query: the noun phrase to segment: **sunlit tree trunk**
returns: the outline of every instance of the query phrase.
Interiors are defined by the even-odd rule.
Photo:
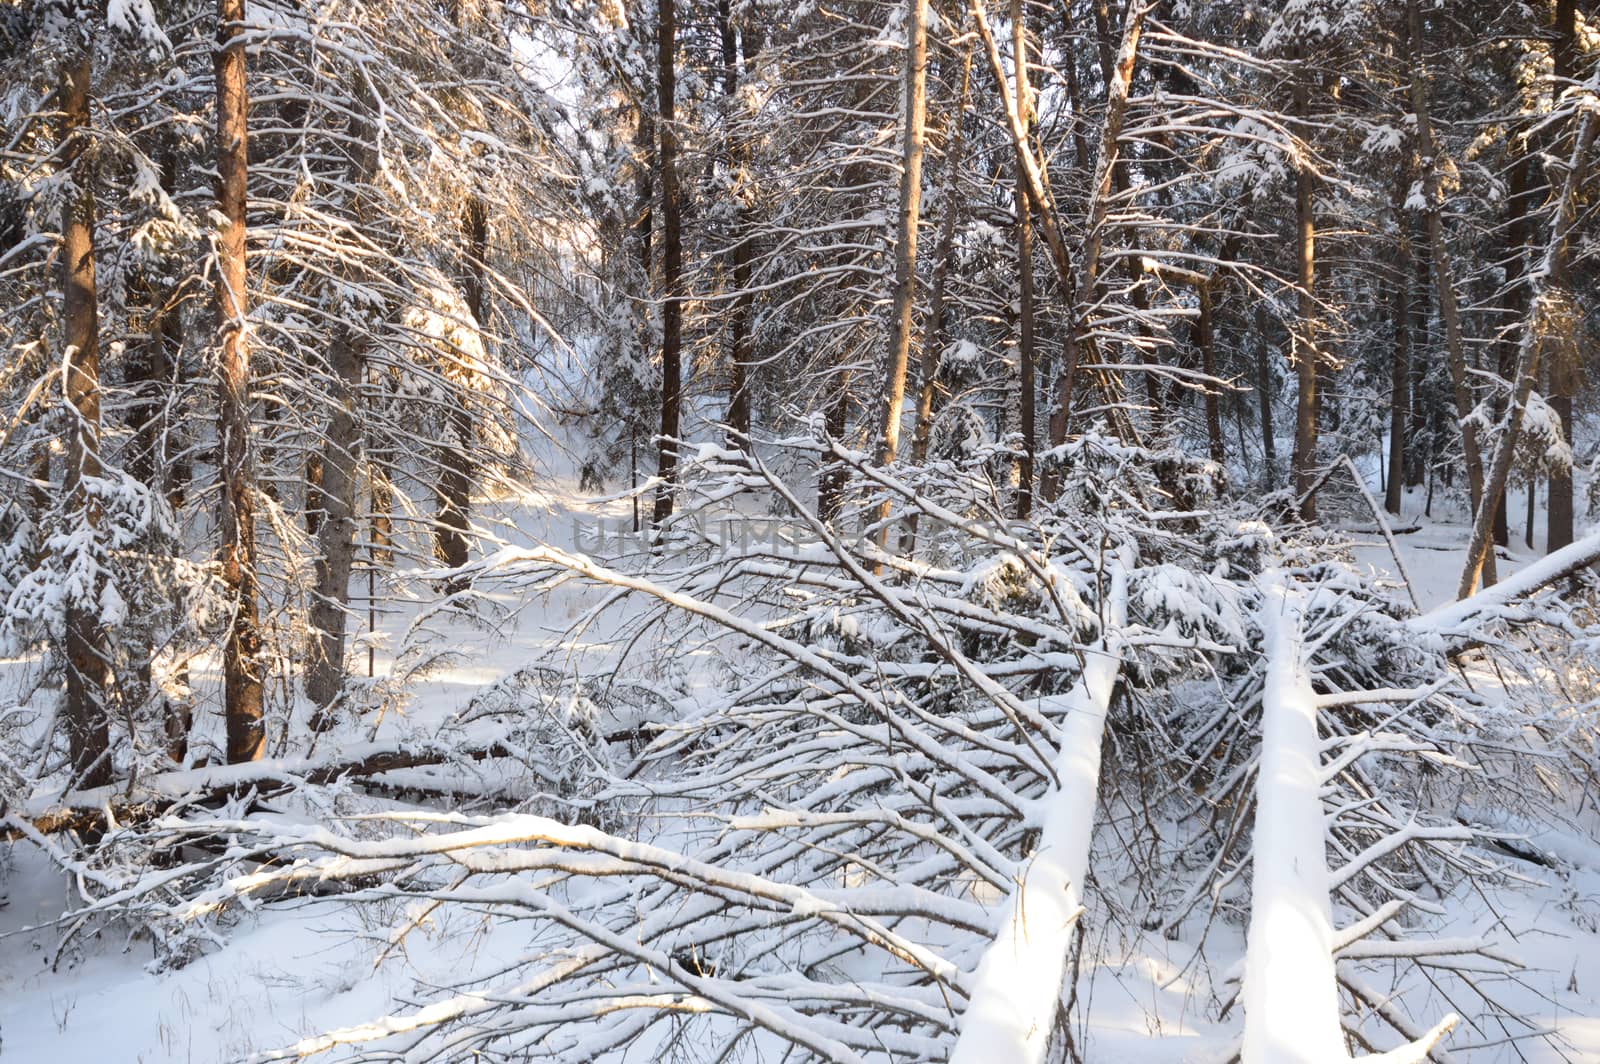
[[[218,369],[220,451],[222,575],[234,611],[223,654],[224,694],[228,760],[231,764],[259,759],[264,751],[264,691],[261,635],[258,623],[254,477],[249,402],[250,372],[247,329],[248,300],[246,263],[247,115],[248,106],[243,25],[245,0],[218,0],[219,36],[215,57],[218,186],[217,209],[225,222],[216,239],[218,264],[215,297],[220,336]]]
[[[1485,482],[1484,506],[1477,511],[1458,590],[1458,598],[1465,598],[1476,589],[1481,578],[1485,586],[1491,581],[1489,560],[1492,556],[1490,508],[1499,502],[1509,478],[1527,402],[1537,380],[1542,349],[1547,345],[1561,345],[1574,328],[1570,295],[1561,283],[1562,263],[1568,253],[1571,236],[1578,217],[1579,196],[1588,174],[1588,160],[1600,124],[1593,111],[1582,109],[1577,119],[1577,132],[1564,168],[1565,174],[1554,199],[1550,233],[1540,265],[1533,271],[1527,319],[1520,337],[1518,356],[1512,379],[1513,390],[1503,433],[1495,448],[1493,463]]]
[[[1313,289],[1315,277],[1315,228],[1314,205],[1315,179],[1308,162],[1302,161],[1296,173],[1296,189],[1298,310],[1293,347],[1298,386],[1296,413],[1295,449],[1292,459],[1294,490],[1301,499],[1301,516],[1308,521],[1315,521],[1316,509],[1312,489],[1317,476],[1317,410],[1318,356],[1316,344],[1317,309]],[[1304,123],[1308,113],[1306,75],[1303,69],[1294,74],[1293,103],[1295,116]]]
[[[99,445],[101,407],[99,351],[98,298],[94,236],[95,212],[93,157],[89,127],[89,97],[92,72],[91,47],[76,43],[63,63],[59,86],[63,123],[63,164],[72,181],[62,206],[63,315],[65,326],[65,396],[69,410],[63,483],[69,515],[96,531],[102,523],[101,505],[86,482],[101,476]],[[107,701],[110,688],[109,641],[98,607],[103,576],[96,575],[93,586],[69,597],[66,613],[66,697],[64,717],[74,781],[82,788],[111,782]]]
[[[903,75],[904,108],[902,158],[889,347],[885,373],[884,397],[877,457],[880,466],[893,464],[899,447],[912,334],[925,131],[927,58],[926,0],[907,0],[906,54]],[[886,523],[890,506],[886,499],[879,507],[876,520]],[[876,533],[880,547],[887,543],[888,528],[885,523]]]

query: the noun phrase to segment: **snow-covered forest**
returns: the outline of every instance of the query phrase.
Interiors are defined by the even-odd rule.
[[[1600,1060],[1600,409],[1590,370],[1600,338],[1600,10],[1571,0],[0,0],[0,1057],[22,1061],[561,1061],[1325,1064]]]

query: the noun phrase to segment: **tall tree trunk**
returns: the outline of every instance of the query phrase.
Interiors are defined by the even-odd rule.
[[[899,446],[912,335],[925,130],[927,61],[926,0],[906,0],[906,28],[907,52],[903,74],[904,105],[902,162],[891,316],[891,332],[884,384],[885,397],[880,424],[877,463],[885,468],[894,462]],[[887,542],[890,503],[887,498],[879,505],[877,541],[882,548]]]
[[[310,649],[305,691],[318,710],[312,725],[319,728],[333,723],[328,712],[337,702],[345,680],[344,662],[349,600],[349,584],[355,556],[355,508],[358,479],[359,426],[355,409],[363,359],[357,342],[347,329],[339,328],[329,352],[333,409],[325,431],[323,476],[316,503],[323,515],[317,534],[319,551],[314,567],[314,585],[309,611]]]
[[[848,468],[843,463],[829,460],[824,456],[818,481],[818,516],[826,524],[835,525],[842,509],[844,487],[848,477]],[[841,440],[847,428],[852,370],[845,368],[839,372],[834,388],[835,398],[826,410],[824,427],[827,437],[832,440]]]
[[[1015,201],[1016,219],[1016,246],[1019,273],[1018,354],[1020,401],[1019,412],[1023,451],[1018,464],[1017,517],[1025,519],[1031,514],[1036,445],[1035,426],[1034,277],[1030,209],[1022,163],[1019,157],[1016,161]],[[1033,118],[1032,95],[1028,64],[1026,24],[1022,0],[1012,0],[1010,13],[1013,27],[1015,93],[1023,113],[1025,127],[1030,126]]]
[[[1407,486],[1420,487],[1426,484],[1429,490],[1429,516],[1431,512],[1432,473],[1438,447],[1437,432],[1432,431],[1430,411],[1423,401],[1428,359],[1416,356],[1429,344],[1430,288],[1428,283],[1430,267],[1427,255],[1414,254],[1424,239],[1424,232],[1413,222],[1409,229],[1414,274],[1411,284],[1409,305],[1412,357],[1412,395],[1410,432],[1413,441],[1424,439],[1428,440],[1428,447],[1411,446],[1408,456]]]
[[[655,500],[653,523],[660,527],[673,512],[680,429],[681,397],[682,260],[679,181],[677,171],[677,133],[675,121],[675,82],[676,26],[674,0],[657,0],[657,65],[658,163],[662,189],[662,261],[664,296],[662,315],[662,368],[660,440],[657,473],[661,481]]]
[[[1215,379],[1217,374],[1214,338],[1214,292],[1217,281],[1213,278],[1198,286],[1199,310],[1196,326],[1196,337],[1201,357],[1201,370],[1208,378]],[[1203,396],[1210,459],[1220,466],[1226,460],[1221,421],[1219,397],[1213,385],[1207,382]]]
[[[390,474],[392,467],[388,448],[378,446],[376,441],[368,440],[366,470],[370,511],[369,518],[369,533],[371,537],[370,559],[373,565],[386,568],[394,563],[394,523],[395,491]]]
[[[475,434],[472,413],[467,404],[467,388],[463,383],[462,392],[451,406],[445,445],[441,452],[440,508],[436,525],[436,554],[445,567],[455,569],[465,566],[469,559],[470,524],[468,519],[472,478],[472,450]],[[474,195],[468,198],[464,219],[467,253],[462,279],[465,301],[482,346],[487,344],[487,312],[485,275],[488,249],[488,224],[486,207],[481,198]],[[445,591],[452,594],[465,589],[467,579],[457,575],[447,582]]]
[[[728,422],[735,445],[746,446],[752,425],[751,388],[751,320],[754,294],[750,291],[752,268],[752,221],[739,188],[749,153],[736,131],[728,150],[728,164],[732,172],[739,239],[730,252],[735,295],[729,322],[729,354],[730,376]],[[728,110],[725,121],[731,124],[736,110],[739,81],[739,36],[732,21],[731,0],[718,0],[717,13],[723,68],[723,88]],[[744,35],[745,63],[749,64],[748,35]]]
[[[1101,62],[1107,75],[1106,111],[1096,158],[1087,227],[1088,237],[1081,264],[1081,277],[1074,271],[1049,192],[1044,170],[1035,157],[1012,92],[1006,86],[981,0],[969,0],[1007,113],[1014,150],[1018,153],[1028,184],[1029,199],[1037,214],[1068,309],[1068,319],[1049,421],[1049,439],[1052,449],[1065,442],[1076,374],[1085,353],[1093,363],[1096,349],[1085,311],[1096,285],[1109,196],[1117,169],[1121,132],[1148,5],[1134,3],[1127,6],[1120,47],[1112,63]],[[1138,432],[1113,400],[1117,397],[1116,384],[1101,371],[1098,380],[1112,410],[1113,423],[1120,437],[1136,443]],[[1048,472],[1040,486],[1045,498],[1054,498],[1060,486],[1054,472]],[[1096,6],[1097,23],[1104,19],[1104,5]],[[1109,49],[1109,35],[1102,29],[1099,37]]]
[[[77,43],[63,63],[59,86],[63,115],[64,168],[70,172],[71,187],[62,205],[63,314],[66,346],[65,397],[73,415],[67,433],[63,486],[69,513],[96,534],[102,522],[101,506],[87,488],[86,481],[100,476],[99,436],[101,407],[98,332],[93,157],[89,142],[89,96],[92,73],[91,47]],[[111,686],[109,641],[98,607],[103,577],[97,575],[92,586],[69,598],[66,613],[66,699],[64,715],[74,782],[79,788],[111,783],[107,697]]]
[[[1079,77],[1077,64],[1073,61],[1060,64],[1064,69],[1068,94],[1068,106],[1072,116],[1074,150],[1078,167],[1081,172],[1087,173],[1091,164],[1087,123],[1085,119],[1084,94]],[[1060,5],[1065,40],[1074,41],[1076,36],[1072,15],[1072,4],[1066,3]]]
[[[356,551],[356,514],[359,478],[361,433],[356,406],[364,371],[364,339],[354,328],[339,324],[329,346],[329,397],[333,404],[324,433],[318,484],[307,486],[307,512],[321,514],[316,531],[318,548],[308,620],[310,639],[305,692],[317,708],[310,724],[319,731],[334,724],[332,710],[338,701],[346,680],[345,655],[350,596],[349,589]],[[355,192],[350,208],[358,223],[363,219],[367,185],[376,163],[375,132],[367,116],[373,111],[373,102],[358,90],[359,104],[351,123],[348,175]],[[468,230],[476,261],[468,264],[466,280],[469,308],[478,322],[482,320],[482,257],[486,252],[486,225],[473,226],[472,205],[482,214],[481,203],[474,199],[469,206]]]
[[[1527,488],[1524,544],[1530,551],[1534,546],[1534,534],[1538,480],[1536,474],[1529,477]]]
[[[1588,172],[1587,160],[1600,125],[1593,111],[1583,109],[1560,189],[1556,194],[1550,234],[1542,261],[1532,274],[1528,319],[1521,332],[1512,398],[1485,488],[1484,505],[1478,509],[1458,590],[1458,598],[1465,598],[1477,588],[1480,575],[1488,582],[1492,509],[1503,494],[1512,465],[1526,403],[1537,379],[1542,345],[1571,325],[1563,319],[1572,313],[1559,277],[1577,215],[1578,197]]]
[[[1302,164],[1297,171],[1296,182],[1298,314],[1293,340],[1298,385],[1295,444],[1292,460],[1294,490],[1301,499],[1301,516],[1307,521],[1314,521],[1316,516],[1313,488],[1317,475],[1317,394],[1316,301],[1313,291],[1315,272],[1314,176],[1308,164]],[[1294,74],[1293,103],[1295,116],[1303,124],[1308,116],[1306,74],[1302,68]]]
[[[1558,415],[1568,443],[1574,443],[1575,433],[1573,402],[1579,382],[1579,367],[1574,354],[1576,345],[1552,344],[1548,370],[1550,385],[1548,401],[1554,413]],[[1572,470],[1568,468],[1551,470],[1547,495],[1547,552],[1554,551],[1571,543],[1574,537],[1574,503]],[[1556,0],[1555,9],[1553,59],[1558,93],[1577,75],[1577,48],[1576,3],[1572,0]],[[1562,254],[1554,264],[1553,285],[1563,289],[1568,285],[1566,254]]]
[[[1027,184],[1027,192],[1060,284],[1069,315],[1050,419],[1051,447],[1064,443],[1075,377],[1084,353],[1094,360],[1094,338],[1088,330],[1080,295],[1094,290],[1103,224],[1120,142],[1120,134],[1145,16],[1150,9],[1141,3],[1128,5],[1121,47],[1114,64],[1095,169],[1087,230],[1090,234],[1079,277],[1062,232],[1044,166],[1033,149],[1016,95],[1006,77],[1001,56],[982,0],[969,0],[969,7],[980,36],[995,86],[1006,112],[1007,129]],[[1124,416],[1112,411],[1117,430],[1124,439],[1137,440],[1137,433]],[[1115,396],[1115,385],[1103,373],[1097,378],[1109,400]],[[1053,497],[1056,485],[1052,476],[1042,486],[1046,497]]]
[[[1396,261],[1393,283],[1391,315],[1394,335],[1391,350],[1391,384],[1388,459],[1389,470],[1385,498],[1385,510],[1396,515],[1401,514],[1407,467],[1406,437],[1410,420],[1411,390],[1410,310],[1409,303],[1412,273],[1411,246],[1403,208],[1409,185],[1408,175],[1403,172],[1396,191],[1394,214],[1397,226]]]
[[[956,191],[965,154],[965,112],[969,98],[972,54],[969,46],[963,55],[960,97],[954,117],[954,128],[946,147],[947,181],[942,203],[939,240],[935,253],[928,317],[924,325],[919,374],[919,385],[912,446],[912,464],[920,465],[925,461],[930,437],[938,370],[944,342],[946,287],[953,253],[955,232],[960,211],[960,202]]]
[[[144,319],[126,359],[126,380],[134,399],[128,408],[127,425],[134,439],[125,464],[127,471],[153,494],[163,495],[175,512],[181,504],[187,475],[186,464],[173,452],[168,439],[177,427],[168,412],[177,392],[176,372],[181,355],[181,316],[176,307],[176,294],[165,291],[151,274],[142,270],[136,285],[144,303]],[[170,759],[181,764],[186,756],[192,717],[187,700],[165,698],[163,727]],[[138,703],[154,694],[152,647],[144,645],[135,656],[136,688],[132,699]],[[161,186],[170,197],[176,190],[176,159],[170,145],[161,150]]]
[[[1443,203],[1439,183],[1437,150],[1431,124],[1427,84],[1426,49],[1418,0],[1407,0],[1408,33],[1412,60],[1410,94],[1417,127],[1417,141],[1426,207],[1425,214],[1440,320],[1445,332],[1446,352],[1462,439],[1471,506],[1475,516],[1482,507],[1484,495],[1484,472],[1476,427],[1464,421],[1474,408],[1454,286],[1453,271],[1443,232]],[[1485,565],[1485,582],[1495,581],[1492,553]]]
[[[221,348],[218,363],[221,506],[222,577],[234,610],[223,653],[224,703],[229,764],[260,759],[265,741],[262,639],[258,622],[254,479],[249,404],[250,371],[246,322],[248,311],[246,259],[247,125],[247,93],[243,25],[246,0],[218,0],[219,30],[214,60],[217,116],[218,210],[226,222],[217,238],[218,269],[215,296]]]
[[[1257,393],[1267,490],[1274,490],[1276,486],[1276,442],[1272,411],[1272,382],[1270,360],[1270,348],[1267,340],[1268,316],[1264,306],[1258,302],[1256,310],[1256,327],[1257,337],[1255,365],[1255,389]]]

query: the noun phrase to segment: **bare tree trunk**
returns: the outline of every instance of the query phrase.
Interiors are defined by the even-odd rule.
[[[128,382],[137,399],[129,408],[128,425],[135,441],[126,464],[128,472],[151,492],[162,494],[174,512],[181,506],[188,477],[187,461],[173,451],[172,438],[178,426],[168,412],[177,394],[182,342],[182,321],[177,306],[177,293],[164,292],[149,275],[144,275],[140,287],[146,302],[147,318],[128,360]],[[179,763],[185,760],[193,714],[187,700],[164,698],[163,729],[170,759]],[[143,700],[154,693],[151,647],[145,646],[138,656],[135,700]],[[176,194],[176,158],[170,144],[161,151],[161,186],[169,196]]]
[[[657,62],[658,164],[662,187],[663,246],[662,251],[663,282],[665,297],[662,310],[662,369],[660,441],[657,471],[660,482],[655,500],[653,523],[660,527],[673,512],[681,409],[682,260],[679,181],[676,167],[677,141],[675,102],[676,21],[674,0],[657,0]]]
[[[258,620],[254,482],[249,405],[250,372],[246,325],[248,306],[246,262],[247,96],[243,26],[246,0],[218,0],[219,38],[214,60],[217,101],[218,211],[227,222],[217,237],[218,270],[215,296],[221,348],[218,364],[220,452],[222,571],[234,613],[224,649],[224,706],[229,764],[257,760],[264,752],[264,685],[261,635]]]
[[[735,215],[739,229],[738,241],[730,251],[735,297],[729,322],[730,338],[730,378],[728,420],[735,444],[746,447],[752,424],[750,385],[751,364],[751,322],[753,295],[750,291],[752,254],[751,219],[736,187]],[[723,67],[723,91],[730,110],[724,121],[731,122],[739,85],[739,47],[731,12],[731,0],[718,0],[717,12]],[[730,144],[729,161],[737,183],[748,156],[744,143]],[[749,62],[747,36],[745,62]]]
[[[1270,361],[1270,351],[1267,339],[1268,316],[1263,306],[1258,303],[1256,310],[1256,329],[1258,337],[1255,364],[1256,377],[1255,384],[1257,395],[1263,446],[1263,457],[1266,473],[1266,486],[1269,491],[1275,489],[1276,467],[1276,444],[1272,410],[1272,385]]]
[[[1215,379],[1217,371],[1215,355],[1213,311],[1215,279],[1209,279],[1198,287],[1199,299],[1199,311],[1196,325],[1197,341],[1201,356],[1201,371],[1209,378]],[[1210,459],[1220,465],[1226,460],[1218,395],[1213,384],[1207,383],[1203,398]]]
[[[918,234],[925,132],[927,56],[926,0],[906,0],[907,48],[903,78],[904,105],[902,166],[891,316],[891,335],[885,374],[885,399],[880,424],[878,465],[886,467],[894,462],[899,448],[914,313]],[[876,533],[880,548],[887,543],[890,501],[886,498],[878,508],[876,519],[882,525]]]
[[[1527,489],[1524,544],[1529,549],[1533,549],[1535,540],[1534,533],[1538,481],[1536,476],[1530,476]]]
[[[393,516],[395,504],[395,490],[389,474],[390,464],[386,448],[380,449],[369,439],[366,465],[370,511],[369,518],[369,532],[372,541],[371,560],[375,566],[388,567],[394,563],[394,539]]]
[[[336,722],[332,712],[344,688],[346,638],[350,612],[350,582],[356,554],[356,524],[361,438],[357,408],[364,367],[364,341],[355,330],[339,324],[331,341],[328,361],[331,410],[323,438],[319,481],[307,489],[307,512],[321,515],[316,528],[318,547],[308,620],[310,642],[306,672],[306,694],[317,708],[309,724],[315,730],[323,730]],[[356,193],[350,207],[357,221],[362,220],[365,195],[360,191],[372,175],[376,159],[375,133],[368,118],[374,103],[358,89],[359,102],[351,122],[349,176]],[[468,264],[465,281],[469,307],[480,328],[484,311],[481,273],[486,252],[486,219],[475,225],[473,215],[484,213],[480,201],[469,202],[468,229],[475,261]]]
[[[1551,348],[1552,357],[1547,370],[1550,382],[1548,401],[1554,413],[1558,415],[1568,443],[1573,443],[1575,435],[1573,400],[1578,388],[1580,371],[1573,345],[1557,344]],[[1547,498],[1547,525],[1546,552],[1554,551],[1571,543],[1574,537],[1574,504],[1572,470],[1568,468],[1551,470]],[[1553,49],[1554,70],[1559,92],[1577,73],[1577,46],[1576,5],[1574,0],[1556,0],[1554,21],[1555,41]],[[1562,254],[1554,264],[1553,284],[1563,289],[1568,283],[1566,255]]]
[[[71,187],[62,205],[63,305],[66,346],[65,398],[73,416],[67,430],[63,484],[69,513],[95,531],[102,523],[101,507],[84,482],[100,476],[99,436],[101,409],[96,263],[94,239],[95,207],[92,148],[89,143],[89,95],[92,70],[91,47],[76,41],[61,70],[59,90],[63,114],[64,169],[70,172]],[[66,698],[64,716],[74,783],[78,787],[101,786],[112,780],[106,699],[111,686],[109,640],[97,607],[103,577],[95,577],[94,585],[69,598],[66,613]]]
[[[1484,504],[1484,473],[1476,427],[1461,420],[1467,418],[1474,408],[1453,282],[1453,272],[1443,232],[1443,203],[1439,185],[1437,150],[1431,126],[1422,22],[1417,0],[1407,0],[1407,14],[1412,62],[1410,93],[1416,122],[1418,150],[1426,205],[1426,222],[1440,318],[1445,334],[1447,357],[1462,438],[1471,505],[1475,516]],[[1495,580],[1492,555],[1485,564],[1485,579],[1491,583]]]
[[[842,462],[825,460],[818,481],[818,516],[826,524],[835,525],[842,509],[843,490],[848,476],[848,469]],[[847,367],[839,373],[835,386],[836,396],[828,408],[825,417],[825,433],[830,439],[841,440],[847,428],[852,371]]]
[[[1301,517],[1308,522],[1317,518],[1313,488],[1317,478],[1317,395],[1316,302],[1313,290],[1315,275],[1314,177],[1308,163],[1302,163],[1296,174],[1298,315],[1293,340],[1298,385],[1295,446],[1292,462],[1294,490],[1301,499]],[[1295,116],[1303,123],[1309,114],[1304,69],[1294,74],[1293,103]]]
[[[1587,160],[1599,127],[1594,112],[1583,109],[1576,138],[1566,166],[1563,184],[1557,195],[1549,240],[1541,265],[1533,272],[1528,319],[1521,333],[1513,395],[1485,488],[1484,504],[1477,513],[1457,596],[1465,599],[1476,589],[1480,575],[1488,572],[1487,558],[1492,552],[1490,538],[1493,508],[1504,492],[1513,460],[1527,400],[1537,380],[1541,347],[1571,325],[1562,320],[1572,313],[1559,277],[1577,215],[1577,200],[1588,170]]]
[[[1385,499],[1385,510],[1396,515],[1401,514],[1407,463],[1405,440],[1410,420],[1411,392],[1411,338],[1409,300],[1412,269],[1410,240],[1400,211],[1408,181],[1402,178],[1397,196],[1396,213],[1398,236],[1396,249],[1397,259],[1392,295],[1392,317],[1394,336],[1391,352],[1391,385],[1388,459],[1389,471]]]
[[[1073,135],[1074,151],[1078,167],[1081,172],[1087,173],[1091,164],[1087,126],[1084,120],[1084,93],[1080,82],[1077,63],[1068,62],[1062,64],[1066,80],[1069,108],[1073,121]],[[1076,36],[1070,3],[1060,5],[1064,40],[1073,40]],[[1109,74],[1109,66],[1101,72]]]
[[[345,679],[345,652],[349,599],[349,584],[355,556],[355,508],[359,462],[359,428],[355,407],[362,371],[362,355],[353,337],[342,328],[330,347],[333,410],[326,431],[323,471],[318,503],[323,516],[318,533],[319,554],[315,563],[314,587],[308,616],[311,644],[305,691],[318,710],[311,725],[319,730],[334,722],[329,712],[338,701]]]
[[[475,433],[472,414],[467,404],[465,385],[450,409],[445,447],[441,450],[440,507],[436,525],[435,553],[443,565],[451,569],[459,569],[468,563],[470,534],[469,513],[472,478],[472,450]],[[482,344],[487,344],[487,311],[485,278],[488,238],[487,212],[482,200],[474,194],[467,202],[464,219],[467,253],[462,279],[466,304]],[[445,591],[452,594],[464,590],[467,580],[457,575],[446,582]]]
[[[1422,400],[1428,360],[1415,356],[1429,341],[1430,301],[1428,256],[1414,254],[1424,238],[1423,232],[1413,223],[1408,230],[1413,251],[1412,259],[1414,272],[1411,284],[1409,307],[1410,312],[1412,359],[1412,396],[1410,429],[1413,440],[1428,438],[1427,448],[1412,446],[1409,452],[1408,486],[1419,487],[1426,485],[1429,493],[1427,513],[1431,516],[1434,465],[1438,447],[1438,433],[1430,431],[1431,412]]]
[[[1014,145],[1028,180],[1028,197],[1036,210],[1060,281],[1069,316],[1049,422],[1049,442],[1052,449],[1065,442],[1075,380],[1084,353],[1093,361],[1095,348],[1080,298],[1087,300],[1096,287],[1109,194],[1113,184],[1128,96],[1148,6],[1131,2],[1127,8],[1120,47],[1113,62],[1101,61],[1108,78],[1106,112],[1097,154],[1087,222],[1088,241],[1083,256],[1081,281],[1073,270],[1039,163],[1033,154],[1012,93],[1007,91],[981,0],[969,0],[1007,111]],[[1135,442],[1138,435],[1129,420],[1112,411],[1117,430],[1124,439]],[[1045,476],[1040,488],[1046,498],[1054,498],[1059,486],[1054,473]],[[1109,401],[1115,394],[1114,384],[1103,375],[1098,379]],[[1104,6],[1096,6],[1097,24],[1104,20]],[[1100,39],[1108,50],[1109,37],[1102,27]]]
[[[1093,353],[1093,339],[1087,332],[1079,294],[1092,291],[1097,277],[1099,249],[1127,99],[1147,7],[1141,4],[1128,5],[1120,50],[1114,63],[1096,166],[1087,228],[1090,235],[1083,261],[1081,283],[1062,234],[1044,168],[1032,148],[1017,98],[1006,78],[999,51],[982,0],[969,0],[969,7],[981,39],[998,94],[1006,110],[1007,126],[1026,181],[1029,200],[1035,211],[1070,314],[1050,421],[1050,439],[1052,448],[1064,442],[1075,376],[1083,353]],[[1125,438],[1136,438],[1134,428],[1123,418],[1116,427]],[[1054,478],[1047,478],[1043,492],[1048,498],[1055,493]],[[1111,395],[1114,387],[1102,375],[1101,386]]]
[[[925,461],[930,437],[939,363],[943,348],[946,286],[953,253],[955,231],[960,211],[956,191],[965,152],[965,112],[969,97],[972,54],[969,47],[963,55],[961,89],[952,132],[946,148],[948,178],[942,204],[939,241],[936,249],[928,318],[924,325],[916,416],[914,424],[912,451],[912,463],[919,465]]]
[[[1021,159],[1016,164],[1015,202],[1019,289],[1019,315],[1018,355],[1020,396],[1019,411],[1022,440],[1022,454],[1018,463],[1017,517],[1025,519],[1030,515],[1033,501],[1033,481],[1036,449],[1035,426],[1034,278],[1030,208]],[[1015,90],[1026,128],[1033,120],[1032,95],[1028,66],[1026,23],[1022,0],[1012,0],[1010,13],[1012,22]]]

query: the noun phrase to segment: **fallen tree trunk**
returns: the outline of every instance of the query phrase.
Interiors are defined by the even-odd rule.
[[[180,806],[210,806],[253,790],[259,798],[282,793],[299,786],[327,784],[343,778],[364,778],[400,769],[430,766],[463,759],[476,761],[518,757],[517,751],[505,744],[503,734],[455,745],[429,739],[404,749],[398,741],[359,743],[327,757],[281,758],[161,773],[139,781],[78,790],[35,807],[12,812],[0,828],[0,838],[15,840],[28,834],[14,821],[21,821],[42,835],[70,831],[103,831],[123,823],[152,820]]]
[[[1317,713],[1322,702],[1313,689],[1304,646],[1305,595],[1278,570],[1269,570],[1261,579],[1262,603],[1258,616],[1266,657],[1262,703],[1261,752],[1257,771],[1250,916],[1242,993],[1246,1023],[1240,1055],[1243,1064],[1326,1064],[1353,1059],[1345,1044],[1334,955],[1340,943],[1333,924],[1331,894],[1337,881],[1327,865],[1327,819],[1322,796],[1325,780]],[[1386,1064],[1420,1064],[1457,1019],[1453,1014],[1405,1046],[1361,1059]]]
[[[1600,533],[1595,533],[1547,556],[1471,596],[1439,607],[1411,621],[1408,626],[1415,633],[1443,636],[1447,641],[1476,638],[1487,621],[1513,614],[1517,603],[1584,568],[1600,563]]]
[[[975,974],[973,995],[964,1014],[960,1036],[949,1064],[982,1064],[993,1059],[1029,1064],[1042,1061],[1054,1026],[1074,927],[1081,911],[1099,787],[1101,751],[1106,716],[1122,664],[1122,649],[1116,634],[1126,623],[1127,575],[1121,567],[1112,571],[1105,634],[1098,647],[1088,650],[1081,678],[1063,699],[1066,708],[1055,766],[1059,786],[1039,801],[1041,828],[1036,849],[1018,871],[1017,885],[1002,910],[995,939],[986,949]]]

